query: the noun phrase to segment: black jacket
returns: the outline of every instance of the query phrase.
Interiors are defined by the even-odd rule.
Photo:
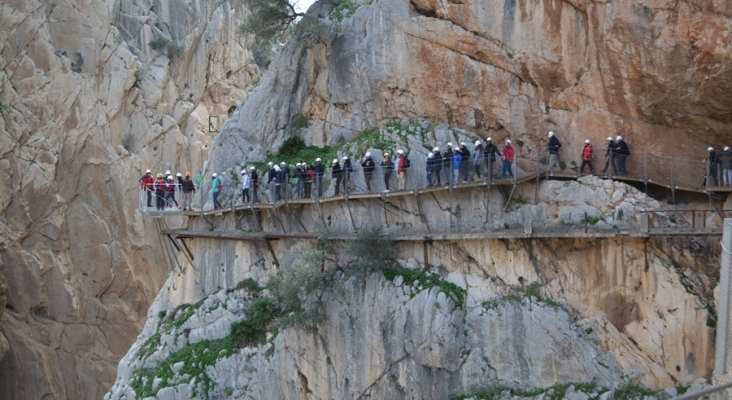
[[[191,178],[186,178],[182,180],[182,191],[185,193],[195,193],[195,186]]]
[[[388,172],[392,172],[394,169],[394,164],[393,160],[389,159],[389,160],[384,159],[381,163],[382,168],[384,173]]]
[[[466,148],[468,147],[464,147],[460,149],[460,153],[462,158],[462,163],[467,163],[470,159],[471,152]]]
[[[258,179],[259,179],[258,175],[256,171],[252,171],[251,175],[252,185],[258,185],[259,183]]]
[[[617,144],[616,154],[623,155],[630,155],[630,152],[628,147],[624,140],[621,139]]]
[[[343,174],[343,170],[340,164],[336,164],[332,166],[332,177],[335,178],[336,178],[342,175]]]
[[[375,167],[375,163],[372,158],[369,157],[361,163],[361,165],[364,169],[363,168],[364,173],[371,173],[374,171]]]
[[[559,149],[563,146],[561,144],[559,141],[556,137],[557,136],[552,136],[549,140],[547,147],[548,150],[550,154],[558,154]]]
[[[613,141],[609,141],[605,156],[607,157],[616,153],[617,144]]]
[[[487,160],[492,161],[496,161],[496,156],[500,156],[502,155],[498,147],[491,143],[487,144],[484,150],[484,156]]]
[[[439,170],[442,166],[442,156],[440,152],[438,151],[434,153],[433,160],[434,169],[437,170]]]

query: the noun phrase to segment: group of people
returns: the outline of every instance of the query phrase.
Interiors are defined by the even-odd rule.
[[[440,186],[444,183],[448,186],[466,183],[473,178],[490,183],[494,177],[494,164],[500,160],[501,164],[499,179],[514,178],[515,151],[509,138],[501,149],[493,143],[492,137],[487,137],[485,143],[476,140],[472,154],[463,141],[455,149],[450,141],[442,152],[438,146],[428,152],[426,160],[426,188]],[[274,203],[293,198],[300,199],[323,196],[323,179],[327,169],[322,160],[318,157],[311,165],[301,161],[293,166],[283,162],[278,165],[268,162],[268,170],[260,177],[254,166],[241,170],[241,204],[259,203],[259,189],[262,184],[268,185],[269,202]],[[140,180],[141,188],[147,191],[147,206],[152,208],[151,199],[155,195],[157,209],[174,208],[192,211],[192,196],[201,183],[200,173],[195,183],[191,180],[190,173],[171,175],[170,171],[158,175],[156,180],[148,169]],[[396,174],[398,190],[407,189],[407,175],[412,163],[403,150],[397,150],[394,160],[388,152],[384,152],[382,161],[377,164],[368,151],[360,164],[366,189],[371,193],[374,175],[379,167],[385,194],[390,191],[392,176]],[[599,174],[606,174],[611,167],[613,175],[628,175],[626,160],[631,155],[627,144],[619,134],[615,139],[608,136],[604,167]],[[708,147],[708,175],[713,181],[715,186],[719,186],[718,174],[722,173],[723,186],[732,186],[732,154],[727,146],[718,156],[713,147]],[[354,169],[350,158],[346,156],[341,159],[332,159],[330,169],[335,195],[347,194]],[[550,178],[555,168],[560,168],[559,155],[562,145],[554,132],[549,132],[546,148],[548,155],[546,176]],[[586,139],[582,150],[579,174],[583,175],[586,166],[592,175],[596,172],[592,162],[596,156],[591,141]],[[218,198],[223,189],[222,179],[213,172],[211,189],[213,197],[214,209],[223,208]],[[178,206],[175,195],[178,191],[182,192],[182,206]]]
[[[708,156],[706,160],[708,167],[708,172],[702,185],[703,186],[707,186],[707,176],[712,178],[708,183],[714,182],[714,186],[732,187],[732,153],[729,146],[725,146],[718,156],[713,147],[708,147]],[[718,176],[720,172],[722,174],[721,185]]]
[[[154,178],[150,169],[140,178],[140,189],[145,191],[146,195],[146,206],[152,209],[152,198],[155,197],[156,201],[155,208],[161,211],[174,208],[186,211],[192,211],[192,197],[196,190],[196,188],[189,172],[184,175],[178,172],[174,178],[169,170],[164,173],[159,173]],[[183,205],[179,205],[175,196],[177,191],[182,193],[181,201]],[[199,175],[196,179],[200,187],[201,176]]]

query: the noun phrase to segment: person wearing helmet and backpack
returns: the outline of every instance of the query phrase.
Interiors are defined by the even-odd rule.
[[[549,177],[554,167],[560,168],[559,163],[559,157],[558,153],[562,145],[556,137],[553,131],[549,131],[548,136],[549,140],[547,146],[547,150],[549,153],[549,159],[547,168],[546,172],[546,176]]]
[[[486,183],[491,184],[493,177],[493,165],[497,158],[498,157],[502,157],[502,153],[500,151],[497,146],[492,143],[492,138],[487,136],[486,141],[486,145],[484,151],[484,157],[487,164],[487,178]]]
[[[594,157],[593,151],[593,147],[590,140],[586,138],[585,145],[583,149],[581,157],[582,161],[579,173],[580,177],[581,176],[586,165],[589,166],[590,172],[592,174],[594,174],[594,168],[592,163],[593,155]]]
[[[616,150],[617,158],[617,163],[618,173],[622,175],[628,175],[626,164],[627,157],[631,154],[628,147],[622,136],[618,135],[616,138],[617,146]]]
[[[165,204],[165,198],[167,191],[167,184],[164,178],[162,173],[159,173],[154,181],[153,186],[155,192],[156,200],[156,207],[158,211],[163,211]]]
[[[223,184],[222,184],[220,179],[216,173],[213,173],[212,176],[213,179],[212,184],[212,193],[214,205],[214,210],[222,208],[222,206],[218,199],[219,195],[223,188]]]
[[[152,194],[154,191],[153,185],[155,180],[151,174],[151,170],[148,169],[143,177],[139,179],[140,185],[140,189],[145,190],[147,198],[147,207],[150,208],[152,207],[151,201],[152,199]]]

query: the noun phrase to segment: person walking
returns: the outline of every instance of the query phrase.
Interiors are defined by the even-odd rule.
[[[594,169],[592,161],[594,155],[593,151],[593,147],[590,140],[586,138],[585,145],[583,149],[581,157],[582,161],[579,173],[580,177],[581,176],[586,165],[589,166],[590,172],[592,174],[594,174]]]
[[[616,167],[616,163],[617,153],[616,155],[617,144],[614,142],[612,137],[607,137],[608,145],[605,156],[606,158],[606,162],[604,168],[600,172],[601,174],[605,174],[610,166],[612,167],[612,174],[615,175],[617,171]]]
[[[486,145],[484,151],[484,158],[487,164],[487,172],[486,176],[487,178],[486,182],[491,185],[493,176],[493,165],[497,158],[498,157],[503,157],[497,146],[492,143],[492,137],[487,137],[486,141]]]
[[[389,153],[385,152],[383,155],[384,157],[380,165],[381,165],[385,188],[384,192],[389,194],[389,183],[391,175],[394,169],[394,164],[390,157]]]
[[[317,190],[317,198],[320,199],[322,198],[322,184],[323,176],[325,171],[325,167],[323,166],[321,158],[316,158],[314,167],[315,177],[315,182]]]
[[[452,148],[452,142],[447,142],[446,149],[442,157],[445,168],[446,182],[446,186],[453,185],[456,180],[454,179],[453,164],[454,152]]]
[[[363,173],[366,186],[368,192],[371,192],[371,181],[374,169],[375,169],[375,163],[371,156],[371,152],[366,152],[364,161],[360,164],[363,169]]]
[[[503,161],[501,177],[500,179],[506,179],[508,173],[508,177],[513,178],[514,176],[512,166],[514,159],[515,155],[511,140],[506,139],[506,144],[503,151]]]
[[[631,154],[628,147],[622,136],[618,135],[616,138],[616,143],[617,165],[618,173],[621,175],[628,175],[626,164],[627,157]]]
[[[343,180],[343,170],[337,158],[332,161],[332,180],[335,184],[335,191],[334,196],[340,195],[340,187]]]
[[[251,180],[252,190],[252,203],[255,204],[259,203],[258,193],[259,183],[259,177],[255,167],[251,166],[250,169]]]
[[[348,187],[351,178],[350,174],[354,171],[353,170],[350,159],[346,156],[342,157],[343,164],[342,166],[344,178],[343,183],[343,189],[344,195],[348,195]]]
[[[183,211],[193,211],[192,204],[193,193],[196,191],[194,182],[191,178],[190,172],[186,172],[183,180],[181,185],[183,201],[182,202]]]
[[[462,162],[462,157],[461,152],[457,149],[455,149],[452,156],[452,162],[453,176],[455,184],[459,183],[460,173],[460,169],[463,163]]]
[[[441,186],[441,179],[440,175],[443,168],[443,160],[440,151],[439,147],[434,147],[432,152],[433,154],[433,180],[436,179],[436,183],[435,186]]]
[[[199,172],[195,179],[196,187],[197,190],[200,190],[203,179],[202,173],[200,172]]]
[[[397,150],[398,157],[397,162],[397,174],[399,190],[406,190],[407,182],[407,170],[409,167],[409,161],[405,154],[404,154],[403,150]]]
[[[178,185],[176,180],[172,175],[168,175],[166,181],[168,185],[167,186],[166,200],[168,208],[173,208],[173,204],[175,204],[175,208],[180,208],[175,198],[175,194]]]
[[[432,175],[434,171],[434,154],[433,152],[429,152],[427,156],[426,163],[426,172],[427,188],[433,187],[432,182]]]
[[[562,145],[556,137],[554,132],[550,131],[548,134],[549,141],[547,147],[549,154],[549,158],[546,176],[549,177],[554,167],[560,168],[558,161],[558,152]]]
[[[214,206],[214,210],[222,208],[222,206],[218,199],[220,193],[223,188],[223,184],[222,184],[220,179],[215,172],[212,175],[213,180],[212,183],[212,193]]]
[[[152,175],[151,170],[147,169],[145,174],[139,179],[140,185],[140,189],[146,191],[147,204],[146,202],[148,208],[153,207],[151,203],[152,197],[154,190],[154,184],[155,180]]]
[[[311,199],[312,184],[315,178],[315,173],[313,165],[305,165],[305,175],[304,194],[304,198]]]
[[[473,157],[473,167],[476,179],[476,180],[481,181],[481,169],[485,159],[484,156],[484,148],[480,141],[475,141],[475,147]]]
[[[156,207],[158,211],[164,211],[166,192],[167,194],[167,183],[163,177],[163,173],[159,173],[153,183],[153,187],[155,192],[156,200]]]
[[[246,206],[250,201],[250,196],[251,180],[251,176],[246,169],[241,170],[242,180],[242,203]]]
[[[469,179],[468,175],[470,171],[468,170],[470,162],[470,158],[471,154],[467,148],[465,142],[461,142],[460,145],[461,164],[460,167],[460,174],[462,177],[462,183],[467,183]]]
[[[707,179],[710,175],[713,180],[709,180],[710,188],[713,181],[713,187],[718,187],[718,170],[720,163],[720,159],[717,155],[713,147],[707,147],[708,155],[706,159],[706,171],[705,178],[702,186],[707,186]]]
[[[725,146],[719,157],[721,162],[722,174],[723,179],[722,179],[724,186],[728,187],[732,187],[732,153],[729,146]]]

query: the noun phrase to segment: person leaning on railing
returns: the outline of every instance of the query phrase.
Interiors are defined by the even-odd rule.
[[[167,184],[164,178],[162,173],[159,173],[154,181],[153,186],[155,191],[156,201],[156,208],[159,212],[164,210],[166,191],[167,193]]]
[[[446,146],[446,150],[444,152],[442,156],[443,164],[445,168],[446,182],[446,186],[452,185],[454,181],[453,176],[454,178],[453,169],[453,154],[452,143],[448,142]]]
[[[723,179],[722,179],[724,186],[728,187],[732,186],[732,153],[729,146],[725,146],[719,156],[721,163],[722,173]]]
[[[315,182],[317,190],[317,198],[320,199],[322,198],[322,181],[325,170],[325,168],[322,162],[321,158],[316,158],[314,166],[315,178]]]
[[[152,194],[154,190],[153,185],[155,180],[151,174],[151,170],[148,169],[143,177],[141,177],[139,181],[141,190],[145,190],[147,199],[147,206],[148,208],[152,207],[151,201],[152,199]]]

